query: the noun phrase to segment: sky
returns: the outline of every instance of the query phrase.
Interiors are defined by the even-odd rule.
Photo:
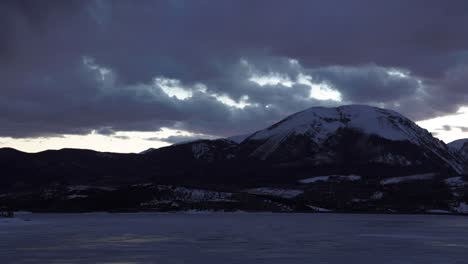
[[[11,147],[29,152],[65,148],[83,148],[116,152],[136,152],[198,138],[216,138],[249,133],[266,127],[290,114],[314,106],[334,106],[350,104],[366,104],[395,110],[410,118],[446,142],[468,137],[468,1],[412,0],[197,0],[114,1],[106,0],[2,0],[0,4],[0,147]]]

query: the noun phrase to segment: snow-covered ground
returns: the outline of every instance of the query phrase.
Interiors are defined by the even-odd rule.
[[[294,264],[299,263],[440,263],[467,263],[468,233],[468,217],[437,215],[360,215],[325,214],[217,213],[211,212],[196,214],[179,213],[157,214],[148,213],[134,214],[110,214],[104,213],[82,214],[21,214],[15,219],[0,219],[0,264],[50,263],[242,263]]]

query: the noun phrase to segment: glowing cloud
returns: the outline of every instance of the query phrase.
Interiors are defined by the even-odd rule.
[[[183,88],[179,80],[163,78],[159,77],[154,79],[154,81],[155,85],[159,86],[167,95],[171,97],[175,97],[180,100],[184,100],[188,98],[191,98],[193,95],[192,91]]]
[[[289,79],[289,77],[276,73],[270,73],[272,74],[261,76],[257,75],[253,75],[253,76],[249,78],[249,81],[254,82],[261,86],[270,85],[282,85],[287,87],[291,87],[295,83]]]
[[[237,102],[229,97],[230,96],[223,95],[217,96],[219,95],[213,95],[218,101],[223,103],[224,104],[229,106],[238,108],[242,109],[252,104],[248,102],[249,98],[247,95],[242,96],[240,100]]]
[[[341,94],[340,92],[332,88],[331,86],[324,82],[318,83],[313,83],[312,81],[312,77],[307,75],[301,74],[299,74],[297,81],[297,83],[310,86],[311,88],[311,92],[310,97],[313,98],[320,100],[325,100],[342,101]]]

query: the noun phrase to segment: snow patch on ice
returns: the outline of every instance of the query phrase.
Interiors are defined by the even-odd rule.
[[[264,187],[262,188],[258,188],[248,189],[244,191],[247,193],[257,195],[263,195],[270,196],[279,197],[287,199],[291,199],[303,194],[303,190],[290,189],[286,189],[268,188]]]
[[[81,195],[73,194],[75,195],[71,195],[67,196],[67,199],[75,199],[86,198],[89,196],[87,195]]]
[[[446,210],[436,209],[432,209],[425,211],[428,213],[443,214],[448,214],[452,213]]]
[[[333,211],[325,208],[323,208],[310,205],[305,205],[309,208],[317,212],[331,212]]]
[[[380,182],[383,185],[396,184],[404,182],[422,180],[429,180],[434,178],[435,174],[436,173],[426,173],[428,174],[423,174],[407,176],[397,177],[389,178],[385,179]]]
[[[462,187],[466,185],[467,183],[463,180],[464,179],[460,176],[456,177],[453,177],[445,179],[444,181],[448,186],[453,187]]]
[[[375,192],[370,198],[372,200],[379,200],[383,198],[384,197],[384,193],[379,191]]]
[[[139,184],[133,184],[132,187],[141,187],[145,188],[149,187],[153,187],[155,185],[152,183],[141,183]]]
[[[94,186],[80,185],[76,185],[74,186],[69,186],[68,189],[70,191],[79,191],[94,190],[110,191],[114,191],[117,189],[112,187],[98,186]]]
[[[300,183],[309,184],[318,182],[337,181],[358,181],[362,179],[362,177],[357,175],[330,175],[326,176],[317,176],[310,178],[299,180]]]
[[[453,208],[455,212],[460,213],[468,213],[468,204],[464,202],[460,202],[462,203],[459,203],[459,205]]]

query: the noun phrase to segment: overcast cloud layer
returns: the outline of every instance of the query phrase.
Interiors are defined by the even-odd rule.
[[[206,135],[225,136],[240,134],[262,128],[287,115],[309,107],[323,105],[330,106],[353,103],[374,105],[391,108],[416,120],[420,120],[456,112],[460,107],[468,104],[468,1],[384,0],[262,1],[182,1],[104,1],[39,1],[3,0],[0,4],[0,137],[31,137],[70,134],[87,134],[92,131],[109,135],[117,131],[156,131],[164,127]]]

